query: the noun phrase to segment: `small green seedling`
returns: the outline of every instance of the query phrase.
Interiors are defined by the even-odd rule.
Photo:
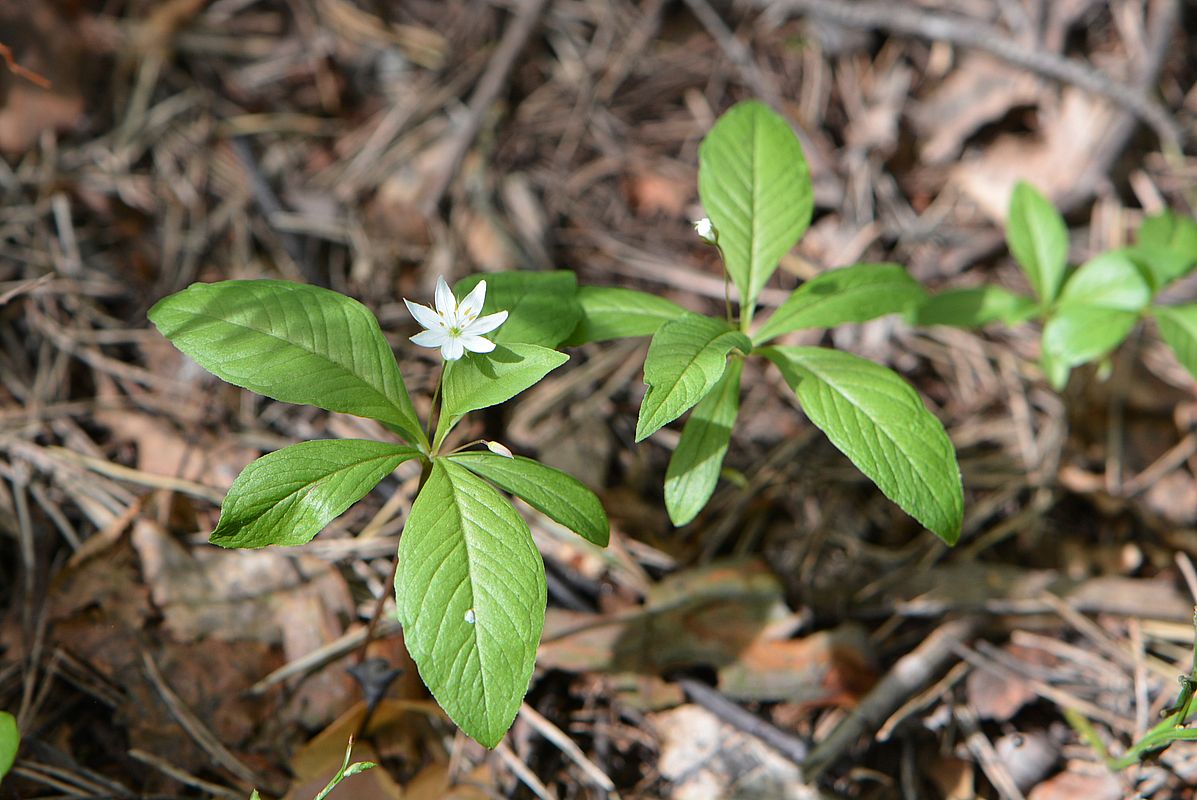
[[[325,800],[342,780],[368,770],[377,766],[375,762],[357,762],[350,764],[353,742],[352,737],[348,743],[342,764],[336,773],[325,787],[315,796],[314,800]],[[259,792],[255,789],[252,793],[249,800],[261,800]]]
[[[20,744],[20,732],[15,719],[10,713],[0,711],[0,782],[8,774],[15,760]]]
[[[445,360],[426,427],[417,416],[393,353],[372,313],[354,299],[321,288],[275,280],[230,281],[194,285],[155,304],[148,316],[161,333],[200,365],[225,381],[284,402],[299,403],[376,420],[404,442],[351,439],[306,441],[263,456],[246,467],[229,490],[210,541],[221,546],[250,548],[304,544],[406,461],[415,460],[422,466],[421,481],[400,541],[395,592],[405,643],[431,693],[462,730],[485,746],[495,747],[512,723],[530,682],[545,615],[547,594],[544,567],[527,523],[502,492],[509,493],[600,547],[607,545],[608,519],[596,495],[571,476],[488,441],[446,449],[448,435],[467,413],[500,404],[528,389],[569,358],[555,349],[575,328],[580,315],[572,273],[493,275],[490,286],[475,278],[459,283],[457,296],[439,279],[433,308],[407,304],[425,329],[413,341],[439,350]]]
[[[1091,362],[1104,362],[1144,316],[1154,318],[1162,336],[1183,366],[1197,377],[1197,304],[1161,305],[1154,301],[1159,292],[1197,267],[1197,222],[1168,212],[1146,218],[1140,228],[1135,245],[1101,253],[1073,270],[1067,268],[1068,235],[1064,220],[1050,202],[1027,183],[1019,183],[1011,196],[1006,233],[1008,247],[1032,287],[1032,298],[992,285],[941,292],[924,303],[914,316],[920,325],[940,324],[971,328],[998,321],[1011,326],[1034,318],[1043,322],[1040,363],[1052,387],[1061,391],[1074,367]]]
[[[1098,752],[1111,770],[1120,771],[1157,755],[1176,741],[1197,741],[1197,729],[1184,727],[1192,711],[1197,687],[1197,609],[1195,609],[1194,622],[1195,633],[1194,642],[1193,664],[1190,674],[1179,676],[1180,688],[1176,701],[1162,712],[1164,719],[1148,731],[1121,756],[1116,758],[1111,756],[1089,720],[1073,709],[1065,709],[1065,717],[1082,738]]]
[[[725,318],[689,313],[665,299],[627,289],[582,287],[578,294],[584,317],[569,343],[648,335],[652,337],[643,372],[648,389],[641,406],[636,431],[637,442],[690,411],[665,477],[665,502],[674,525],[687,524],[704,508],[715,489],[739,409],[743,364],[747,357],[763,357],[776,365],[812,423],[894,502],[950,545],[958,539],[963,515],[963,491],[954,449],[942,426],[904,379],[881,365],[832,348],[777,345],[774,340],[790,332],[870,320],[887,314],[910,312],[926,299],[921,286],[896,264],[859,264],[829,271],[801,285],[765,321],[756,325],[757,297],[783,258],[810,224],[814,195],[803,151],[789,124],[765,105],[751,101],[736,105],[719,119],[700,147],[699,194],[710,218],[695,223],[698,234],[721,251],[727,275],[740,301],[737,319],[729,296]]]

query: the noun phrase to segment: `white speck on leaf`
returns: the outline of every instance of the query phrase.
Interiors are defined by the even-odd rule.
[[[476,615],[474,609],[471,608],[466,611],[464,617],[464,621],[468,624],[472,625],[476,623]]]

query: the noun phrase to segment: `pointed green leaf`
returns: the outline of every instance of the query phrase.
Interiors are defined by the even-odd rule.
[[[0,711],[0,781],[6,776],[14,762],[20,745],[20,733],[15,718],[9,713]]]
[[[568,361],[569,356],[546,347],[522,343],[498,347],[489,354],[469,354],[461,360],[447,363],[443,383],[443,413],[453,416],[460,416],[468,412],[496,405],[508,400],[534,385],[550,372]]]
[[[488,452],[472,451],[458,453],[448,457],[453,461],[462,465],[508,492],[521,498],[537,510],[596,545],[605,547],[608,543],[610,530],[607,516],[597,496],[581,482],[566,473],[531,459],[518,456],[510,458]]]
[[[1180,364],[1195,377],[1197,377],[1197,303],[1178,306],[1158,306],[1153,308],[1151,312],[1156,321],[1163,339],[1172,350]]]
[[[415,501],[400,542],[396,592],[398,612],[408,650],[435,699],[464,732],[487,747],[495,747],[514,720],[529,685],[544,620],[547,594],[543,563],[524,519],[492,486],[463,467],[443,459],[435,459],[429,479]]]
[[[312,405],[335,411],[379,420],[414,444],[427,444],[391,350],[373,314],[357,301],[327,289],[277,280],[239,280],[206,284],[197,283],[156,303],[148,313],[149,319],[173,344],[207,370],[230,383],[284,402]]]
[[[1133,329],[1139,318],[1139,313],[1092,306],[1069,306],[1060,309],[1044,324],[1041,346],[1050,361],[1057,369],[1068,368],[1093,361],[1115,349]],[[1066,377],[1066,373],[1057,373]]]
[[[997,285],[985,285],[977,287],[944,291],[930,297],[915,312],[915,323],[922,326],[942,325],[966,328],[975,328],[999,321],[1011,327],[1033,317],[1037,311],[1037,304],[1033,299],[1017,294]]]
[[[687,313],[685,309],[666,299],[640,291],[618,287],[605,287],[583,286],[578,289],[577,297],[582,313],[579,323],[566,342],[570,346],[627,337],[650,336],[664,323],[677,318]]]
[[[409,447],[368,440],[314,440],[293,445],[266,455],[250,463],[235,480],[222,505],[220,520],[209,540],[224,547],[258,548],[270,545],[298,545],[306,543],[404,461],[420,456],[419,452]]]
[[[645,381],[649,388],[642,401],[635,438],[639,442],[692,407],[708,393],[724,374],[728,354],[735,348],[746,354],[752,349],[751,340],[722,321],[696,314],[689,314],[662,325],[653,337],[645,362]]]
[[[740,397],[740,380],[744,361],[740,359],[733,359],[715,388],[696,405],[685,425],[681,437],[668,465],[664,488],[666,506],[672,523],[679,527],[692,521],[707,503],[715,489],[739,409]]]
[[[1092,361],[1106,354],[1118,346],[1134,327],[1141,311],[1151,300],[1152,292],[1141,268],[1125,250],[1115,250],[1101,254],[1082,265],[1068,280],[1059,296],[1056,308],[1045,323],[1041,343],[1044,365],[1049,371],[1049,380],[1060,389],[1071,367]]]
[[[1157,291],[1191,272],[1197,265],[1197,221],[1165,210],[1162,214],[1146,217],[1139,229],[1136,245],[1129,249],[1131,256],[1146,269],[1151,281],[1153,290]]]
[[[455,293],[459,301],[484,278],[488,284],[482,314],[489,314],[504,310],[508,311],[508,319],[493,333],[486,337],[498,344],[524,343],[553,348],[559,345],[574,329],[578,323],[581,313],[576,296],[578,291],[574,272],[562,270],[550,272],[515,271],[469,276],[456,283]]]
[[[1100,254],[1079,267],[1068,280],[1059,296],[1058,307],[1062,308],[1083,306],[1137,312],[1143,309],[1151,300],[1152,292],[1142,270],[1125,250],[1113,250]]]
[[[755,344],[761,344],[787,332],[807,328],[828,328],[845,323],[864,322],[887,314],[904,312],[915,307],[927,297],[925,291],[901,266],[893,264],[858,264],[823,273],[797,288],[752,337]]]
[[[750,321],[757,296],[778,265],[779,261],[794,245],[810,223],[813,206],[813,193],[808,166],[797,138],[786,120],[758,101],[747,101],[736,105],[720,117],[699,148],[699,193],[703,204],[718,233],[718,242],[726,263],[726,267],[739,292],[743,316]]]
[[[1056,298],[1065,274],[1068,245],[1067,227],[1063,219],[1050,202],[1032,186],[1024,182],[1018,182],[1012,195],[1007,220],[1006,238],[1010,250],[1021,267],[1036,295],[1044,305],[1049,304]]]
[[[913,388],[892,370],[849,353],[818,347],[769,347],[761,352],[778,366],[810,420],[891,500],[946,542],[953,545],[959,536],[963,512],[962,482],[953,447],[940,422],[927,409]]]

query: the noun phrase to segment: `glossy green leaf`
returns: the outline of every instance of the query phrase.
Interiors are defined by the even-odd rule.
[[[363,497],[400,464],[421,454],[413,448],[369,440],[338,440],[304,441],[268,454],[250,463],[234,481],[223,503],[219,523],[211,535],[211,541],[223,547],[256,548],[272,545],[300,545],[309,541],[330,522]]]
[[[413,505],[400,542],[396,592],[399,619],[403,625],[405,642],[422,678],[440,705],[463,731],[488,748],[496,746],[514,719],[529,685],[545,615],[547,593],[543,563],[526,523],[507,500],[484,480],[452,461],[435,459],[430,476]]]
[[[662,325],[653,337],[645,362],[645,381],[649,388],[641,403],[635,439],[641,441],[664,425],[680,416],[706,396],[725,372],[728,354],[735,348],[746,354],[752,349],[751,340],[722,321],[696,314],[689,314]]]
[[[683,429],[682,435],[668,465],[664,488],[665,502],[671,521],[679,527],[692,521],[707,503],[716,487],[740,405],[740,382],[744,361],[740,359],[732,359],[719,383],[694,408]]]
[[[893,264],[858,264],[826,272],[799,286],[753,335],[754,343],[761,344],[787,332],[808,328],[829,328],[840,324],[862,322],[893,313],[902,313],[918,306],[926,297],[925,291],[901,266]]]
[[[20,744],[20,733],[15,719],[10,713],[0,711],[0,782],[7,775],[15,760]]]
[[[1007,219],[1006,238],[1010,250],[1021,267],[1035,293],[1044,305],[1049,304],[1056,298],[1065,274],[1068,246],[1067,226],[1059,213],[1045,197],[1026,182],[1018,182],[1012,195]]]
[[[943,325],[965,328],[977,328],[993,322],[1000,322],[1012,326],[1031,318],[1037,313],[1038,307],[1034,300],[995,285],[943,291],[928,298],[915,312],[915,323],[922,326]]]
[[[1068,280],[1059,296],[1058,307],[1062,308],[1083,306],[1136,312],[1141,310],[1151,301],[1152,291],[1138,264],[1123,250],[1113,250],[1100,254],[1078,268]]]
[[[782,258],[794,245],[810,223],[813,206],[813,193],[808,166],[796,135],[785,120],[758,100],[737,104],[721,116],[701,144],[699,152],[699,193],[703,204],[718,233],[718,241],[728,271],[740,294],[743,316],[750,322],[756,298]]]
[[[568,356],[552,349],[530,344],[514,343],[498,346],[489,354],[469,354],[460,360],[446,363],[442,384],[442,409],[435,440],[437,447],[458,419],[468,412],[500,404],[512,398],[539,382],[545,375],[568,361]]]
[[[1066,379],[1067,375],[1062,369],[1093,361],[1107,354],[1119,345],[1133,329],[1140,315],[1136,312],[1091,306],[1070,306],[1059,310],[1045,323],[1041,343],[1042,350],[1048,359],[1047,363],[1056,367],[1056,378],[1051,379],[1055,389],[1062,389],[1062,384],[1056,382],[1061,377]]]
[[[687,311],[671,301],[645,292],[619,287],[606,287],[584,286],[578,289],[577,299],[581,309],[581,318],[565,344],[573,346],[628,337],[651,336],[664,323],[682,316]]]
[[[317,287],[277,280],[245,280],[193,285],[156,303],[147,315],[162,334],[198,364],[229,383],[284,402],[304,404],[378,420],[414,444],[427,445],[392,352],[374,316],[363,304],[338,293]]]
[[[509,458],[489,452],[471,451],[458,453],[448,457],[453,461],[464,466],[508,492],[521,498],[537,510],[596,545],[606,546],[609,540],[609,522],[605,511],[597,496],[581,482],[566,473],[531,459],[518,456]]]
[[[552,348],[561,344],[577,326],[581,312],[576,296],[578,290],[574,272],[562,270],[550,272],[514,271],[470,276],[459,281],[454,288],[459,301],[484,278],[488,284],[482,314],[489,314],[504,310],[508,311],[508,319],[493,333],[486,337],[498,344],[524,343]]]
[[[1100,358],[1118,346],[1134,327],[1142,310],[1151,301],[1151,288],[1141,269],[1125,250],[1115,250],[1101,254],[1078,268],[1065,285],[1058,299],[1056,308],[1045,323],[1041,341],[1042,361],[1053,386],[1061,389],[1071,367]]]
[[[1148,271],[1153,287],[1157,291],[1190,272],[1197,266],[1197,220],[1166,211],[1160,214],[1147,217],[1140,226],[1136,244],[1131,250],[1132,254]]]
[[[857,356],[832,349],[813,347],[767,347],[761,352],[779,367],[810,420],[891,500],[950,545],[959,538],[963,512],[962,484],[954,449],[940,422],[929,412],[913,388],[894,371]]]
[[[1172,350],[1180,364],[1197,378],[1197,303],[1178,306],[1158,306],[1153,308],[1151,312],[1156,321],[1163,339]]]

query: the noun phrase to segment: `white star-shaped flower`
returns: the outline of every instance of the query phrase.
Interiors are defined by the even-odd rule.
[[[435,293],[435,310],[427,306],[404,300],[409,311],[419,324],[427,329],[410,338],[412,342],[421,346],[440,349],[442,357],[448,361],[459,360],[466,350],[478,353],[488,353],[495,349],[495,344],[482,336],[493,331],[506,321],[509,313],[505,310],[479,318],[485,300],[486,282],[482,280],[459,304],[443,277],[438,277]]]
[[[718,235],[710,219],[706,217],[693,221],[693,227],[699,237],[709,244],[713,245],[717,243]]]

